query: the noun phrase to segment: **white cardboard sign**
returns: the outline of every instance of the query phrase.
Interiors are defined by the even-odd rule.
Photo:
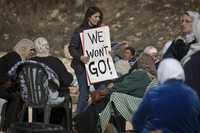
[[[88,30],[83,31],[80,35],[81,37],[82,44],[84,55],[89,57],[89,62],[86,64],[85,65],[87,73],[89,80],[90,83],[94,83],[98,82],[103,81],[114,79],[118,77],[116,72],[115,68],[111,55],[110,56],[111,48],[110,34],[109,27],[107,26],[103,26],[105,27],[96,28]]]

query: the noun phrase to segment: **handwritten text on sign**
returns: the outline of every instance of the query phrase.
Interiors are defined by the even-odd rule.
[[[89,62],[84,66],[86,66],[86,70],[90,81],[90,83],[94,83],[98,82],[112,79],[117,78],[117,74],[114,66],[113,61],[109,53],[110,53],[111,50],[110,35],[109,29],[106,25],[105,27],[97,28],[89,30],[86,30],[81,34],[84,52],[84,55],[89,57]]]

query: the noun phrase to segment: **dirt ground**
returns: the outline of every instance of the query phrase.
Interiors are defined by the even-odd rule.
[[[127,40],[132,47],[142,48],[148,45],[153,45],[159,48],[161,48],[166,41],[176,38],[179,34],[179,17],[185,10],[191,10],[200,11],[200,1],[196,0],[133,0],[96,0],[96,5],[101,8],[104,14],[104,23],[110,27],[112,41],[120,41]],[[43,1],[37,0],[0,0],[0,17],[1,15],[0,24],[0,51],[8,51],[15,45],[17,41],[23,38],[27,38],[34,39],[40,36],[46,37],[49,41],[52,48],[52,52],[57,55],[63,55],[63,46],[69,43],[71,35],[75,27],[76,27],[80,24],[88,5],[77,6],[72,0],[47,0]]]

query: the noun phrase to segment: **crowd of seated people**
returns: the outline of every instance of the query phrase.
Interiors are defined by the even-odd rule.
[[[99,91],[95,91],[96,97],[93,98],[94,102],[84,112],[79,114],[77,118],[79,132],[94,132],[97,130],[104,131],[109,122],[113,122],[111,116],[111,115],[117,111],[123,118],[128,121],[132,118],[132,122],[135,132],[141,132],[143,133],[154,132],[174,133],[199,132],[200,125],[199,116],[200,115],[198,94],[199,86],[199,62],[198,64],[199,46],[200,17],[197,12],[187,11],[181,17],[181,30],[184,35],[182,39],[178,38],[173,41],[169,41],[164,47],[159,58],[158,51],[154,46],[147,46],[141,55],[136,57],[132,53],[132,58],[135,58],[136,64],[134,63],[137,67],[133,69],[128,65],[129,61],[124,60],[118,56],[115,58],[116,71],[119,67],[120,71],[117,72],[121,74],[119,80],[116,80],[104,90]],[[151,61],[145,61],[145,66],[149,74],[148,75],[150,81],[155,81],[152,84],[148,83],[149,89],[147,86],[142,89],[137,88],[133,89],[138,86],[131,77],[134,72],[138,73],[138,68],[140,68],[140,58],[147,55],[151,57]],[[127,93],[129,89],[135,94],[137,89],[142,92],[140,97],[141,99],[140,104],[136,105],[137,101],[136,99],[130,99],[131,103],[128,102],[128,95],[135,97],[131,93]],[[131,51],[127,45],[123,50],[125,55]],[[153,63],[154,69],[150,69],[149,65]],[[85,120],[92,120],[87,123],[84,123]],[[140,76],[135,74],[137,80]],[[130,111],[131,116],[127,117],[129,113],[128,111]],[[118,130],[118,132],[125,131],[122,129]],[[124,71],[130,69],[133,71]],[[117,90],[121,90],[118,94]],[[136,108],[131,110],[131,107]],[[115,121],[113,126],[116,126]]]
[[[45,38],[41,37],[38,37],[34,42],[28,39],[23,39],[18,42],[14,48],[12,52],[7,53],[7,54],[0,58],[1,70],[0,68],[1,74],[1,91],[0,98],[7,100],[7,104],[5,118],[5,123],[1,129],[5,130],[13,123],[19,121],[20,111],[21,111],[23,102],[21,102],[20,89],[21,89],[19,85],[12,77],[12,76],[8,74],[15,69],[13,68],[17,68],[16,66],[22,62],[29,61],[33,61],[44,64],[54,71],[58,76],[60,87],[57,93],[49,93],[49,101],[53,104],[57,104],[63,102],[64,100],[63,96],[64,96],[69,93],[68,87],[69,87],[73,79],[72,74],[68,72],[64,65],[58,58],[51,55],[50,52],[50,48],[48,42]]]

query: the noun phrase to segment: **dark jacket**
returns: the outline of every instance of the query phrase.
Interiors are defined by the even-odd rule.
[[[70,53],[73,58],[71,65],[73,69],[74,69],[76,73],[83,73],[81,72],[85,71],[85,69],[84,65],[80,60],[80,58],[83,54],[82,44],[81,42],[80,33],[84,31],[85,30],[92,28],[88,26],[90,25],[86,25],[80,28],[76,29],[72,36],[69,47],[69,51]]]
[[[60,83],[61,88],[65,88],[69,87],[69,86],[72,82],[73,81],[73,77],[71,73],[69,73],[63,63],[57,58],[52,56],[47,56],[49,57],[35,57],[30,60],[34,60],[45,64],[49,67],[58,75]]]
[[[191,58],[184,66],[185,76],[186,80],[185,82],[195,90],[200,97],[200,60],[199,62],[200,58],[200,51],[191,56]]]
[[[115,82],[112,91],[115,92],[125,93],[126,94],[137,97],[142,98],[144,94],[147,87],[151,81],[148,75],[144,70],[137,69],[132,71],[126,75],[122,77],[123,78],[117,81],[119,82]]]
[[[10,52],[0,58],[0,81],[3,82],[8,80],[9,79],[8,72],[17,62],[21,61],[21,59],[20,55],[19,55],[15,52]]]
[[[175,39],[167,50],[165,54],[164,53],[163,58],[174,58],[180,61],[187,53],[189,49],[190,45],[191,44],[186,45],[184,41],[181,39],[177,39],[176,41]]]
[[[200,102],[198,97],[196,93],[190,87],[185,85],[182,81],[178,80],[169,80],[159,86],[155,88],[150,89],[146,94],[143,99],[143,100],[133,118],[133,122],[134,128],[138,129],[139,131],[143,133],[147,133],[148,131],[153,130],[159,129],[163,130],[163,133],[200,133]]]
[[[0,94],[0,98],[6,99],[8,101],[6,105],[6,109],[4,115],[4,119],[5,117],[4,123],[2,127],[2,129],[6,130],[11,124],[16,122],[18,121],[17,117],[17,113],[18,115],[21,108],[20,107],[20,99],[18,93],[16,93],[17,89],[16,84],[13,84],[5,85],[6,83],[4,82],[10,81],[11,78],[10,77],[8,74],[8,72],[14,65],[20,61],[21,61],[21,58],[19,54],[13,51],[14,52],[10,52],[0,58]]]

